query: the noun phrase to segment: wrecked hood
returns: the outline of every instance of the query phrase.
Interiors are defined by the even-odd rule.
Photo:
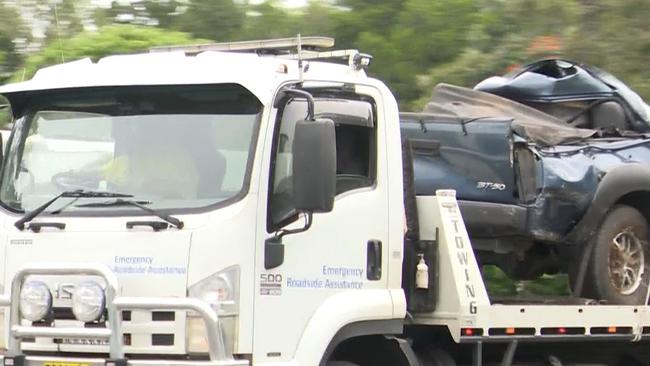
[[[424,108],[424,113],[438,114],[447,118],[452,117],[458,118],[459,123],[480,123],[480,119],[493,118],[501,118],[512,119],[511,129],[522,137],[542,146],[549,146],[577,142],[590,138],[596,134],[597,130],[570,127],[560,120],[548,114],[514,101],[484,92],[447,84],[440,84],[435,87],[431,98]]]

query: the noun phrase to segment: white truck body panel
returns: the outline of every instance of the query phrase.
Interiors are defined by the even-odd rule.
[[[401,318],[405,316],[405,300],[401,291],[390,294],[388,280],[398,274],[384,272],[380,281],[367,281],[366,276],[366,244],[370,239],[379,240],[384,244],[398,243],[403,231],[401,225],[391,225],[390,214],[400,218],[404,212],[398,208],[390,212],[389,205],[390,190],[402,190],[401,177],[387,177],[388,152],[384,143],[377,146],[378,163],[376,183],[374,187],[355,190],[340,195],[336,199],[333,212],[321,215],[316,214],[311,228],[306,232],[285,237],[286,250],[285,265],[273,270],[265,271],[263,265],[263,245],[257,246],[257,267],[256,278],[271,274],[282,278],[281,295],[270,295],[262,294],[260,283],[256,283],[255,296],[255,331],[254,344],[263,345],[255,349],[254,358],[263,362],[274,362],[278,359],[288,361],[296,357],[301,364],[316,364],[327,344],[321,341],[332,337],[344,325],[362,320]],[[400,136],[386,133],[398,126],[388,121],[396,121],[395,109],[378,112],[377,120],[378,136]],[[384,254],[382,268],[392,270],[395,262],[401,263],[402,250],[397,244],[388,255]],[[357,92],[371,96],[376,100],[378,105],[383,105],[382,95],[376,86],[357,87]],[[272,236],[266,230],[266,216],[259,215],[258,227],[265,238]],[[269,123],[266,146],[271,146],[273,123]],[[276,315],[285,313],[289,308],[294,321],[287,322],[286,318]],[[354,230],[349,230],[340,223],[354,223]],[[267,197],[266,186],[261,186],[260,197]],[[270,161],[271,151],[265,151],[264,162]],[[319,347],[299,347],[303,342]],[[284,329],[281,337],[276,336],[278,329]],[[302,220],[292,226],[302,226]],[[352,288],[336,288],[348,285]],[[339,268],[347,273],[338,273]],[[401,272],[401,264],[396,270]],[[393,288],[399,290],[399,284]]]

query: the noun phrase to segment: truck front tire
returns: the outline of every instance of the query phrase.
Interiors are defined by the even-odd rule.
[[[626,205],[616,205],[607,214],[591,240],[595,240],[593,251],[584,282],[585,294],[601,300],[605,300],[612,304],[631,305],[638,305],[644,303],[648,287],[648,265],[650,257],[648,253],[648,223],[645,217],[636,208]]]
[[[457,364],[449,354],[445,351],[436,347],[431,347],[425,351],[418,354],[418,358],[421,366],[456,366]]]

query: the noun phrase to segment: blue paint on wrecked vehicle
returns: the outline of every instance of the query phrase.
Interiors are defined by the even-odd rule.
[[[435,88],[431,101],[422,113],[401,113],[402,138],[410,142],[414,158],[415,192],[420,195],[434,194],[437,189],[455,189],[464,218],[481,262],[498,264],[516,277],[526,278],[567,269],[574,246],[589,239],[610,207],[644,189],[650,194],[650,176],[646,185],[638,176],[635,184],[614,184],[597,194],[604,177],[615,169],[622,176],[621,166],[650,166],[650,141],[642,131],[636,131],[632,122],[645,124],[641,114],[633,111],[626,101],[617,99],[616,93],[592,95],[581,94],[579,101],[572,99],[553,100],[553,105],[540,105],[540,100],[519,102],[483,92],[443,84]],[[566,124],[566,115],[580,122]],[[608,103],[615,103],[617,108],[601,108]],[[602,121],[604,115],[613,122],[611,126]],[[625,130],[618,128],[624,124]]]

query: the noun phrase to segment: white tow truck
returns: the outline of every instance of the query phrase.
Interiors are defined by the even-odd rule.
[[[401,142],[397,102],[387,86],[364,73],[372,58],[354,50],[330,51],[334,40],[320,36],[288,39],[162,48],[149,53],[80,60],[41,69],[31,80],[0,87],[12,110],[15,127],[5,144],[0,188],[0,248],[3,363],[8,366],[239,365],[361,365],[641,365],[650,329],[650,314],[647,306],[609,306],[582,299],[553,300],[490,299],[474,256],[453,191],[439,191],[433,196],[413,197],[410,152]]]

